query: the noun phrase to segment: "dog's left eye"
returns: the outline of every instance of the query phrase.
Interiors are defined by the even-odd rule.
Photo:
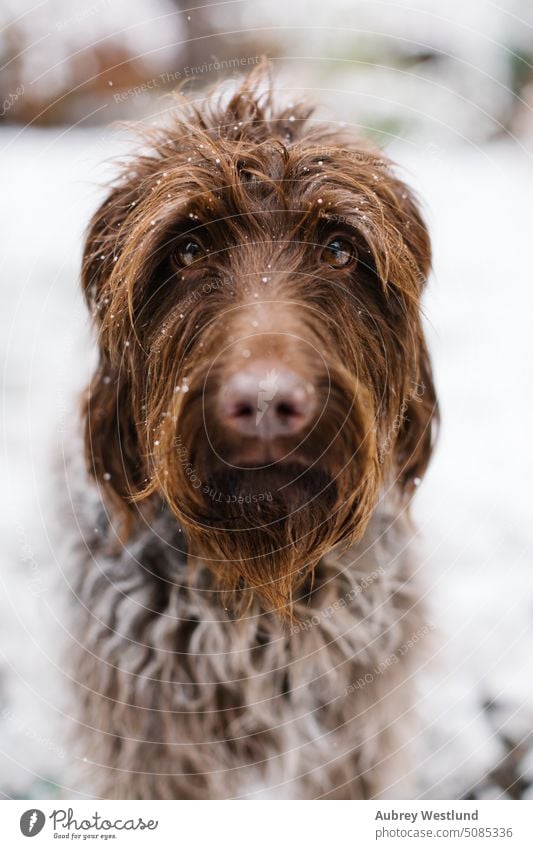
[[[344,239],[337,238],[324,247],[321,253],[321,261],[334,268],[344,268],[352,264],[355,260],[355,250],[351,243]]]
[[[180,266],[185,267],[189,266],[205,256],[205,250],[199,243],[193,240],[186,240],[179,245],[175,253],[175,256]]]

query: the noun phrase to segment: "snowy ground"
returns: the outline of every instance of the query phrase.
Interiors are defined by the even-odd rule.
[[[398,146],[391,152],[407,169],[425,200],[435,244],[435,271],[427,301],[429,333],[444,416],[439,451],[417,498],[416,511],[427,553],[426,571],[435,625],[440,629],[442,646],[420,700],[433,741],[432,762],[419,765],[435,783],[434,795],[457,795],[476,785],[503,757],[502,736],[518,744],[533,726],[533,529],[530,488],[533,471],[531,370],[533,359],[531,253],[531,199],[533,192],[531,161],[521,148],[508,143],[479,149]],[[27,798],[70,793],[61,781],[67,754],[64,745],[64,679],[57,651],[63,628],[53,588],[58,565],[46,540],[50,456],[70,427],[76,392],[83,384],[91,361],[86,319],[77,286],[81,233],[99,195],[97,184],[107,173],[100,163],[121,146],[115,135],[98,131],[4,131],[0,133],[0,183],[4,200],[2,213],[0,341],[3,367],[3,463],[0,531],[0,793]],[[533,779],[533,757],[520,749],[517,769]],[[496,785],[479,789],[480,795],[499,795]],[[482,705],[494,699],[498,707],[488,713]]]

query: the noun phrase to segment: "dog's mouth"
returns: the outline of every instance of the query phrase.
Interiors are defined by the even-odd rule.
[[[308,468],[312,463],[311,459],[302,451],[287,447],[277,441],[267,442],[257,442],[250,440],[249,442],[241,445],[238,450],[228,451],[224,459],[227,466],[245,471],[269,467],[275,467],[282,475],[288,467],[298,466],[302,469]]]
[[[307,466],[303,460],[299,461],[293,459],[289,462],[283,462],[266,464],[261,467],[245,466],[222,467],[211,472],[203,489],[204,500],[210,512],[215,512],[225,516],[232,515],[236,517],[251,512],[255,515],[275,513],[279,519],[286,518],[303,509],[313,509],[313,505],[319,498],[323,508],[325,499],[333,504],[336,498],[336,487],[335,482],[327,470],[318,466]]]

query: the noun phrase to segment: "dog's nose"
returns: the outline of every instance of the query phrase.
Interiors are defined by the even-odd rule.
[[[285,368],[269,369],[251,366],[232,375],[219,392],[219,414],[223,423],[230,429],[245,436],[256,437],[263,440],[269,440],[282,436],[294,435],[310,423],[316,406],[315,391],[313,385],[294,372]]]

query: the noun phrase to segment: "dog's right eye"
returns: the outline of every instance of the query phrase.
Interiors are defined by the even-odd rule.
[[[182,242],[178,247],[175,253],[175,257],[178,264],[182,267],[187,267],[191,265],[204,257],[206,252],[202,246],[196,241],[188,239]]]

